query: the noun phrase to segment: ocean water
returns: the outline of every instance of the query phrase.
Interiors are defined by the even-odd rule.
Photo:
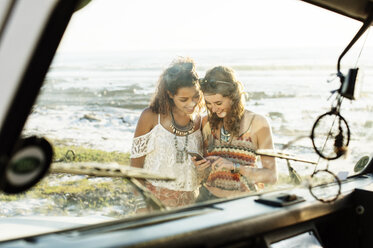
[[[243,83],[247,96],[246,107],[267,117],[272,127],[276,149],[280,150],[287,143],[302,136],[309,136],[314,122],[318,116],[331,109],[332,98],[330,91],[339,88],[338,80],[327,83],[335,77],[337,60],[341,50],[336,48],[291,48],[285,49],[219,50],[165,51],[138,51],[111,53],[71,53],[57,54],[49,70],[40,94],[24,129],[24,135],[38,134],[69,145],[77,145],[109,151],[130,152],[133,135],[139,115],[148,104],[153,93],[159,76],[176,56],[191,56],[195,61],[199,76],[203,77],[206,70],[217,65],[227,65],[236,70],[238,79]],[[373,57],[373,49],[366,49],[358,61],[363,77],[361,86],[362,94],[358,101],[345,100],[342,105],[342,114],[350,125],[352,136],[350,147],[350,158],[336,164],[344,170],[351,170],[351,163],[363,155],[370,154],[368,141],[373,137],[373,113],[373,61],[368,59]],[[303,138],[284,151],[308,159],[317,160],[309,138]],[[356,65],[357,53],[347,56],[342,62],[342,72]],[[294,163],[298,170],[308,173],[315,168],[299,163]],[[326,167],[332,164],[324,162]]]

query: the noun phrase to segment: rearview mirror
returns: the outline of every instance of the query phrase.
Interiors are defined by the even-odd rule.
[[[50,144],[46,139],[33,136],[20,140],[16,146],[15,150],[8,160],[2,159],[2,168],[0,174],[1,181],[0,182],[0,189],[6,193],[17,193],[22,192],[32,187],[44,177],[50,166],[52,159],[53,150]]]

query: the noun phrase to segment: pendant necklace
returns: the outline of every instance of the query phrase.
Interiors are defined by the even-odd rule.
[[[225,131],[224,125],[225,124],[223,124],[220,130],[220,140],[224,141],[225,142],[229,142],[231,134],[226,130]]]
[[[194,123],[191,119],[190,122],[185,126],[179,126],[176,122],[173,115],[172,111],[170,111],[171,115],[171,122],[170,127],[172,130],[174,134],[174,143],[176,150],[176,163],[182,163],[187,159],[187,155],[188,137],[194,130]],[[178,147],[177,136],[185,136],[185,139],[184,148],[180,149]]]
[[[177,137],[175,133],[174,138],[174,142],[176,150],[176,163],[183,163],[187,158],[187,153],[188,137],[188,133],[185,137],[185,139],[184,148],[179,150],[178,146]],[[185,155],[185,159],[184,157]]]

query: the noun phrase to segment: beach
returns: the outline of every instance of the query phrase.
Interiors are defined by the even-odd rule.
[[[53,160],[63,159],[61,150],[71,147],[79,156],[88,151],[88,156],[82,156],[89,161],[116,162],[124,166],[128,165],[128,158],[137,121],[142,110],[147,107],[154,91],[159,76],[177,55],[190,56],[195,60],[198,74],[202,78],[206,70],[217,65],[231,66],[237,73],[238,78],[244,85],[246,96],[246,108],[265,116],[271,125],[276,150],[295,155],[300,158],[319,162],[318,167],[300,162],[290,163],[302,177],[310,176],[315,169],[329,168],[337,174],[341,172],[353,173],[353,165],[364,155],[371,155],[370,148],[365,141],[373,138],[373,104],[371,100],[373,96],[373,85],[362,84],[362,95],[358,101],[344,100],[341,111],[350,126],[352,136],[347,158],[330,161],[320,160],[314,151],[309,137],[313,124],[318,117],[331,109],[333,98],[330,92],[341,85],[335,78],[338,49],[316,48],[291,48],[287,49],[220,50],[216,51],[201,50],[185,51],[139,51],[108,53],[68,53],[58,54],[53,61],[38,98],[23,130],[22,136],[36,135],[45,137],[60,151]],[[94,215],[113,217],[124,217],[136,213],[136,202],[141,201],[141,196],[133,193],[133,189],[122,179],[100,178],[81,176],[51,174],[36,187],[28,192],[17,196],[9,196],[1,195],[1,217],[34,215],[67,215],[71,216]],[[288,171],[285,160],[277,159],[278,169],[281,180],[286,180]],[[368,58],[373,57],[371,49],[359,61],[362,67],[373,67]],[[345,72],[350,65],[356,65],[354,60],[347,60],[342,68]],[[364,82],[372,81],[373,74],[364,74]],[[300,140],[283,150],[284,145],[296,139]]]
[[[267,117],[272,127],[276,149],[281,149],[283,145],[301,136],[309,136],[314,122],[322,114],[331,109],[330,91],[337,89],[340,84],[337,79],[329,83],[326,81],[335,79],[336,63],[339,54],[337,49],[323,48],[312,48],[306,49],[293,48],[287,49],[220,50],[216,51],[201,50],[183,51],[138,51],[111,53],[83,54],[71,53],[57,54],[50,68],[40,95],[25,126],[24,135],[41,135],[64,145],[75,145],[107,151],[130,152],[132,139],[138,118],[143,109],[147,107],[154,91],[159,75],[177,55],[190,56],[195,60],[198,73],[201,78],[207,69],[220,64],[230,66],[236,70],[239,79],[243,83],[246,94],[246,108]],[[341,112],[349,123],[355,141],[371,136],[372,118],[365,113],[373,111],[373,105],[369,100],[373,93],[373,85],[362,84],[363,95],[359,101],[344,101]],[[288,152],[311,159],[316,159],[310,139],[305,138],[288,148]],[[369,68],[373,66],[369,59],[373,49],[365,52],[365,57],[360,58],[361,65]],[[359,155],[367,151],[362,143],[351,143],[351,150],[355,145]],[[368,82],[373,76],[372,74],[364,74],[364,80]],[[346,64],[355,62],[353,56],[350,61],[346,59]],[[341,68],[347,70],[347,66]]]

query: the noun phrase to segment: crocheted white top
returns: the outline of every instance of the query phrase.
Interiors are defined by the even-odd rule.
[[[133,140],[131,152],[131,158],[137,158],[146,155],[143,168],[149,171],[152,171],[176,178],[176,180],[169,181],[161,180],[148,180],[152,185],[167,188],[172,190],[189,191],[194,191],[199,187],[196,169],[189,155],[183,154],[186,158],[183,163],[176,163],[176,155],[177,151],[175,145],[174,134],[170,132],[161,125],[160,121],[160,117],[158,114],[158,124],[149,132],[141,136],[135,137]],[[196,151],[202,154],[202,135],[200,129],[199,129],[188,136],[187,151]],[[177,140],[177,146],[178,150],[184,149],[186,136],[176,136]]]

